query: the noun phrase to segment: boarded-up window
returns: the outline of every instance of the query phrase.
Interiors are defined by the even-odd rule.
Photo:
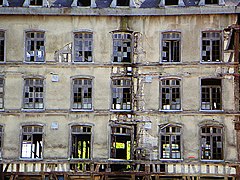
[[[27,62],[44,62],[45,60],[45,47],[44,36],[44,32],[26,32],[26,43],[25,41],[26,47],[25,46],[26,51],[25,60]]]

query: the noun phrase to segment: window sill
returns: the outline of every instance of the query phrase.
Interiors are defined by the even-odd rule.
[[[72,109],[69,111],[74,112],[93,112],[95,110],[91,109]]]
[[[77,62],[73,61],[71,62],[74,66],[74,64],[82,64],[80,65],[85,64],[94,64],[94,61],[89,62],[85,62],[81,61],[83,62]]]
[[[164,159],[160,158],[159,160],[163,162],[182,162],[184,160],[182,159]]]
[[[21,109],[22,112],[44,112],[46,110],[44,109]]]
[[[224,110],[203,110],[201,109],[198,111],[203,112],[216,113],[224,112]]]
[[[225,63],[222,61],[207,61],[209,62],[205,61],[200,61],[201,64],[218,64]]]
[[[182,64],[182,62],[181,61],[177,62],[166,62],[160,61],[160,64],[164,64],[168,65],[175,64]]]
[[[219,162],[220,163],[224,162],[224,160],[214,160],[204,159],[199,160],[202,162],[209,163],[215,163]]]
[[[69,158],[68,160],[72,162],[86,161],[91,161],[92,159],[90,157],[90,159],[76,158]]]
[[[37,158],[39,159],[35,158],[19,158],[19,160],[26,161],[32,161],[33,162],[38,161],[42,161],[44,159],[42,158]]]
[[[45,64],[46,62],[45,61],[41,62],[35,62],[37,61],[31,62],[24,61],[24,64],[32,64],[30,65],[35,64]]]
[[[130,65],[134,63],[130,62],[112,62],[112,64],[117,65]]]
[[[119,109],[121,110],[110,109],[110,112],[132,112],[134,110],[127,110]]]
[[[158,111],[163,112],[171,112],[169,113],[174,112],[172,113],[177,112],[182,112],[183,110],[182,109],[178,110],[163,110],[161,109]]]

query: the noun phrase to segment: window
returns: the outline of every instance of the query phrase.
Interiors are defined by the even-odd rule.
[[[72,109],[76,109],[91,110],[92,108],[92,79],[74,79],[73,82],[73,102]]]
[[[131,88],[132,82],[131,84],[131,79],[113,79],[112,82],[112,109],[115,110],[131,110],[132,108],[132,95]]]
[[[131,126],[121,125],[111,126],[112,131],[111,136],[111,155],[110,153],[111,158],[119,159],[123,159],[127,160],[132,159],[132,155],[133,141],[133,127]]]
[[[44,36],[44,32],[26,32],[26,62],[44,62],[45,50]]]
[[[162,34],[162,62],[180,62],[180,48],[181,34],[176,32],[167,32]]]
[[[3,3],[3,0],[0,0],[0,4],[2,7]]]
[[[204,110],[221,110],[222,106],[221,99],[221,80],[219,79],[202,79],[201,82],[201,109]]]
[[[218,0],[205,0],[205,4],[218,4]]]
[[[2,149],[3,147],[2,148],[3,140],[3,135],[4,131],[3,130],[3,126],[0,125],[0,157],[2,157]]]
[[[43,2],[43,0],[30,0],[30,1],[29,5],[32,6],[42,6]]]
[[[21,158],[25,158],[38,159],[42,158],[43,142],[43,127],[38,125],[34,126],[30,126],[23,126],[22,129],[22,135],[21,154]]]
[[[4,107],[4,79],[2,78],[0,78],[0,109],[3,109]]]
[[[25,79],[24,90],[24,102],[23,102],[25,110],[26,109],[43,109],[44,107],[43,101],[44,97],[43,92],[44,94],[43,83],[43,79],[37,78],[28,78],[30,79]]]
[[[131,63],[132,55],[132,35],[129,33],[123,33],[117,32],[119,33],[113,33],[113,62],[116,63]]]
[[[220,62],[221,60],[222,47],[221,40],[221,33],[219,32],[203,32],[202,35],[202,61],[205,62]]]
[[[202,159],[215,160],[222,160],[223,158],[223,129],[220,127],[216,127],[206,126],[201,128],[201,157]]]
[[[74,62],[91,62],[93,61],[92,56],[93,37],[93,34],[90,32],[77,32],[79,33],[74,33]]]
[[[130,0],[117,0],[117,6],[129,6]]]
[[[5,32],[1,31],[0,32],[0,62],[4,62],[5,60]]]
[[[164,126],[160,131],[160,157],[164,159],[180,159],[181,157],[181,127],[170,125],[166,126]]]
[[[77,6],[85,6],[83,7],[87,6],[91,6],[91,0],[78,0],[77,2]]]
[[[180,84],[180,80],[174,79],[165,79],[161,80],[161,109],[164,110],[180,110],[181,108],[181,101]]]
[[[75,125],[71,127],[71,138],[72,142],[71,147],[71,158],[89,159],[91,158],[91,139],[92,137],[91,126],[83,125],[81,126],[79,125]]]
[[[165,0],[165,5],[178,5],[178,0]]]

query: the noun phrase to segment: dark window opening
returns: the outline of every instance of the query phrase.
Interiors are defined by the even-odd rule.
[[[117,6],[129,6],[129,4],[130,0],[117,0]]]
[[[37,6],[42,6],[43,2],[43,0],[30,0],[30,5]]]
[[[78,0],[77,5],[78,6],[91,6],[91,0]]]
[[[21,157],[24,158],[28,158],[37,159],[42,158],[43,138],[42,140],[43,134],[43,130],[41,126],[25,126],[23,127],[22,138]]]
[[[165,4],[166,6],[171,5],[178,5],[178,0],[165,0]]]
[[[5,33],[4,32],[0,32],[0,62],[3,62],[4,60],[5,53],[4,49],[5,43]]]
[[[73,126],[72,129],[72,143],[71,158],[89,159],[91,158],[91,127],[87,126]]]
[[[0,5],[3,5],[3,0],[0,0]]]
[[[218,0],[205,0],[205,4],[218,4],[219,3]]]
[[[221,127],[211,127],[207,126],[201,128],[201,157],[202,159],[217,160],[222,160],[223,158],[223,131]]]
[[[204,110],[221,110],[222,106],[221,97],[221,80],[219,79],[202,79],[201,82],[201,109]]]

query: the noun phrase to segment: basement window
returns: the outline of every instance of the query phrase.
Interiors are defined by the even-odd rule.
[[[165,4],[166,6],[173,5],[178,5],[178,0],[165,0]]]
[[[162,34],[162,62],[180,62],[180,49],[181,43],[180,45],[181,39],[181,34],[177,32],[167,32]]]
[[[117,6],[129,6],[130,0],[117,0]]]
[[[111,155],[110,153],[111,158],[118,159],[123,159],[128,160],[132,159],[133,155],[132,153],[133,151],[134,138],[133,135],[133,127],[131,126],[121,125],[111,126]]]
[[[208,4],[219,4],[218,0],[205,0],[205,4],[207,5]]]
[[[164,126],[160,131],[160,157],[163,159],[181,159],[181,127],[177,126],[169,125],[168,126]]]
[[[221,99],[221,80],[219,79],[202,79],[201,82],[201,109],[204,110],[221,110],[222,106]]]
[[[181,101],[180,84],[180,80],[176,79],[164,79],[162,80],[161,81],[161,99],[160,104],[161,102],[161,109],[164,110],[180,110],[181,108]]]
[[[92,62],[93,60],[92,54],[93,38],[93,33],[89,32],[77,32],[79,33],[74,33],[74,62]]]
[[[202,62],[220,62],[221,60],[222,48],[221,37],[221,33],[219,32],[202,32]]]
[[[23,107],[26,109],[42,109],[44,108],[44,104],[43,99],[44,101],[44,96],[43,79],[39,78],[28,78],[24,80],[24,94]]]
[[[73,100],[72,109],[78,110],[77,109],[87,110],[91,110],[92,108],[92,79],[74,79],[73,82]]]
[[[25,50],[26,48],[25,61],[28,62],[44,62],[45,60],[45,47],[44,36],[44,32],[26,32],[26,45]]]
[[[23,126],[22,129],[22,135],[21,154],[21,158],[40,159],[42,158],[43,142],[43,127],[38,125],[34,126]]]
[[[4,107],[4,79],[2,78],[0,78],[0,109],[3,109]]]
[[[0,31],[0,62],[4,62],[5,60],[5,32],[4,31]]]
[[[77,2],[77,6],[86,7],[91,6],[91,0],[78,0]]]
[[[92,127],[90,126],[79,125],[75,125],[71,127],[71,142],[72,140],[71,147],[71,158],[89,159],[91,158],[91,146],[92,130],[91,132]]]
[[[206,126],[201,128],[201,159],[210,160],[222,160],[223,158],[223,129],[222,127],[218,127]]]
[[[30,1],[29,5],[32,6],[42,6],[43,2],[43,0],[30,0]]]
[[[131,63],[132,55],[132,35],[130,33],[122,32],[115,32],[117,33],[113,33],[113,63]]]
[[[112,109],[115,110],[131,110],[132,108],[132,93],[131,88],[132,84],[131,79],[119,79],[117,78],[112,80]]]

